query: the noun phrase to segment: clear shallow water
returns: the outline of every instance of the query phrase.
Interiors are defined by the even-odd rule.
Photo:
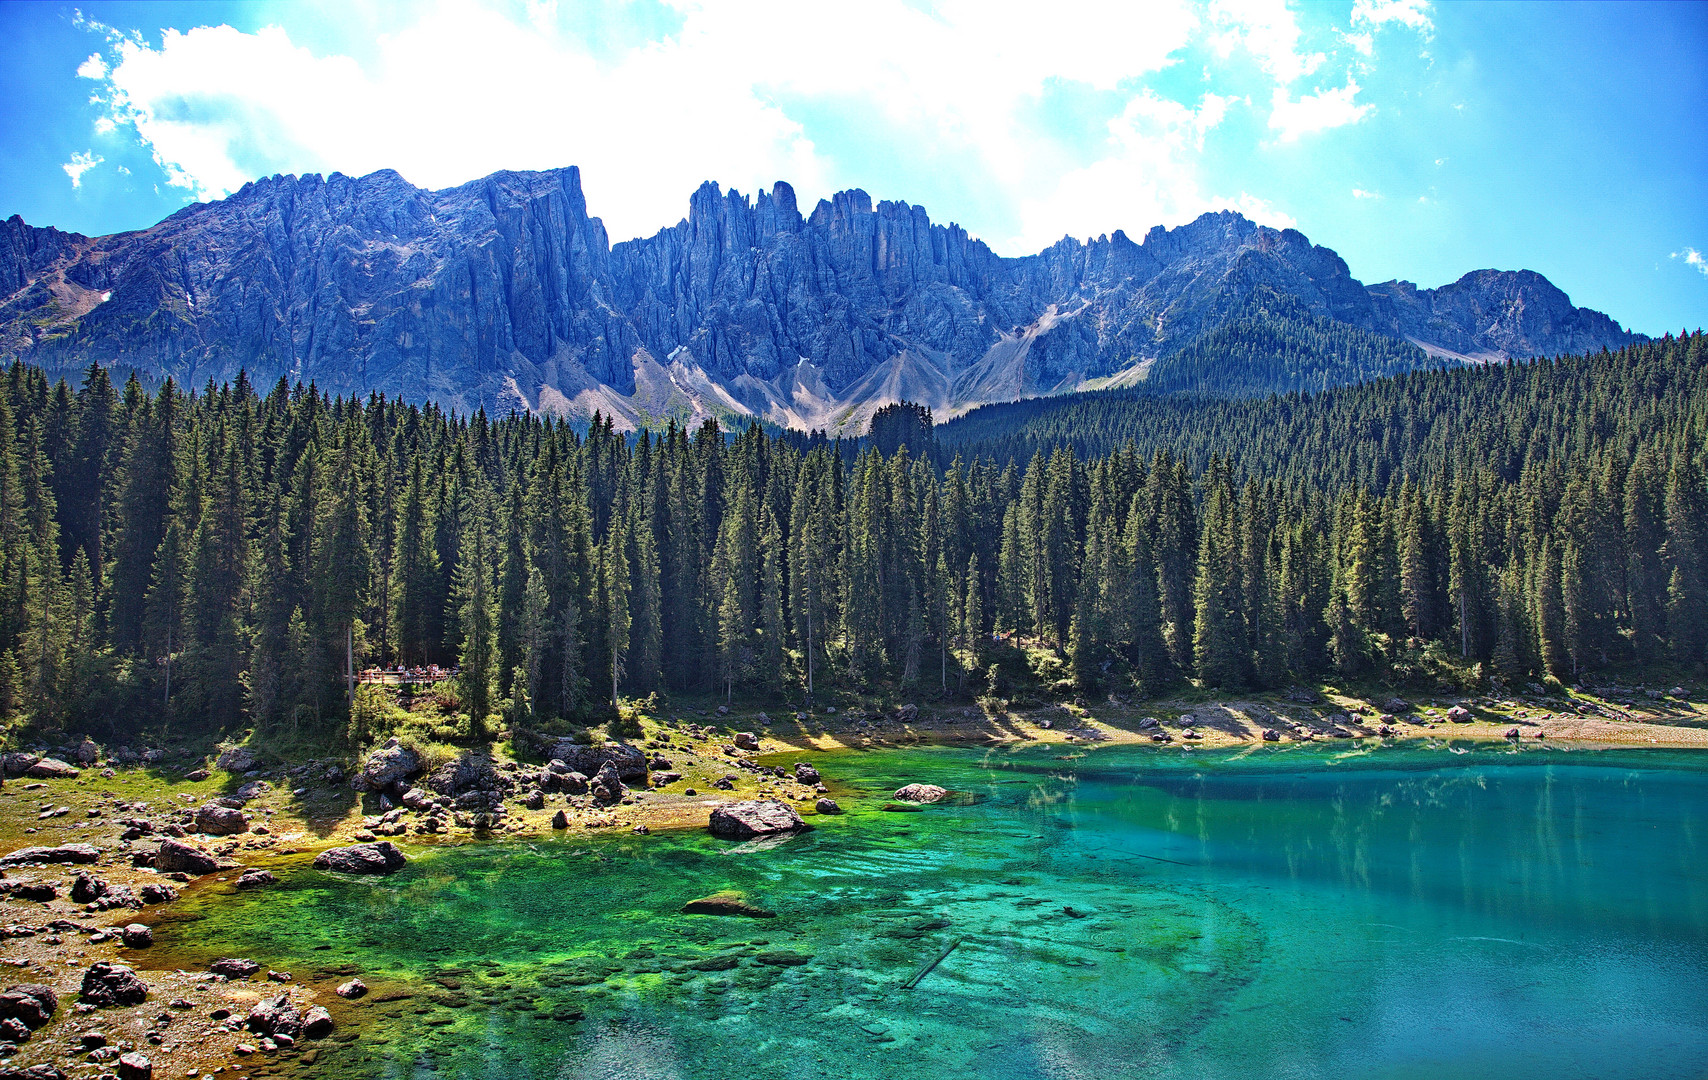
[[[1674,751],[1337,750],[1310,747],[1217,753],[1110,747],[1068,760],[1057,750],[919,750],[813,755],[853,812],[779,845],[735,845],[695,833],[413,849],[410,868],[384,881],[344,881],[301,867],[272,892],[193,897],[157,931],[172,965],[243,954],[313,981],[360,971],[377,992],[339,1017],[360,1039],[323,1056],[314,1072],[354,1077],[1304,1077],[1704,1077],[1708,1063],[1708,754]],[[779,917],[762,920],[679,914],[687,899],[735,888]],[[882,812],[883,794],[908,781],[938,782],[964,797],[917,813]],[[958,937],[960,944],[911,991],[900,986]]]

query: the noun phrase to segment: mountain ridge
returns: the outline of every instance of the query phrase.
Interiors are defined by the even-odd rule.
[[[1081,242],[1069,237],[1033,255],[1004,258],[956,224],[934,224],[923,207],[844,190],[803,212],[786,182],[750,197],[702,183],[677,224],[613,245],[582,194],[579,168],[502,173],[437,192],[415,187],[395,172],[263,177],[223,200],[187,206],[150,228],[95,238],[26,224],[15,216],[0,224],[0,355],[67,372],[93,362],[126,364],[193,385],[247,371],[255,382],[303,378],[335,393],[379,392],[455,406],[614,416],[620,428],[715,416],[757,416],[785,426],[857,433],[880,405],[906,396],[949,416],[986,404],[1117,382],[1130,386],[1237,315],[1260,290],[1286,297],[1310,317],[1412,343],[1427,357],[1471,362],[1594,350],[1642,340],[1602,313],[1572,306],[1567,295],[1534,271],[1474,271],[1436,290],[1396,280],[1365,287],[1338,254],[1294,230],[1263,227],[1225,210],[1171,229],[1156,225],[1137,243],[1120,230]]]

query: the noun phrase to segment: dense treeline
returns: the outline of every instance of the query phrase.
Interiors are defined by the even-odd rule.
[[[152,396],[93,367],[77,390],[17,364],[0,381],[0,710],[45,726],[153,722],[340,730],[355,671],[368,664],[460,664],[460,696],[477,737],[494,712],[538,727],[604,716],[614,696],[710,690],[797,699],[834,688],[1007,695],[1030,688],[1158,693],[1191,678],[1222,687],[1269,686],[1330,673],[1401,680],[1456,669],[1512,678],[1575,675],[1614,664],[1701,664],[1708,642],[1705,340],[1699,333],[1584,359],[1415,375],[1308,399],[1166,405],[1114,436],[1132,440],[1089,458],[1064,445],[1022,460],[975,458],[938,470],[903,447],[890,456],[751,429],[729,438],[714,426],[626,438],[601,420],[586,433],[540,417],[466,418],[384,399],[335,400],[283,382],[261,397],[245,381],[188,394],[168,383]],[[1083,402],[1091,426],[1121,427],[1120,410],[1110,401]]]
[[[1131,443],[1147,456],[1161,449],[1202,469],[1212,455],[1232,459],[1240,476],[1279,480],[1285,486],[1336,490],[1355,483],[1379,492],[1406,476],[1418,479],[1468,467],[1484,466],[1505,482],[1516,482],[1533,462],[1609,453],[1631,457],[1642,440],[1701,432],[1708,407],[1708,359],[1699,333],[1585,357],[1417,372],[1311,395],[1293,394],[1260,400],[1205,400],[1117,390],[983,407],[935,430],[942,463],[955,457],[1024,460],[1066,445],[1083,458],[1100,457]]]
[[[1445,366],[1411,343],[1310,313],[1295,299],[1260,286],[1226,322],[1204,334],[1180,352],[1157,359],[1136,391],[1151,396],[1189,393],[1231,398],[1265,397],[1277,393],[1310,392],[1369,381],[1411,371]]]

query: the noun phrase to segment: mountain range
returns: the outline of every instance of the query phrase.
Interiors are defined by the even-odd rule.
[[[1224,210],[1134,241],[1120,231],[1083,242],[1068,237],[1034,256],[1003,258],[957,225],[933,224],[924,208],[844,190],[803,214],[788,183],[750,198],[707,182],[692,195],[686,219],[651,236],[611,245],[602,222],[589,214],[577,169],[500,173],[443,191],[420,190],[389,169],[362,176],[275,176],[250,183],[227,199],[190,205],[150,228],[95,238],[27,224],[15,216],[0,224],[0,354],[69,374],[96,361],[195,386],[246,372],[260,386],[286,376],[340,394],[376,392],[458,408],[611,415],[619,428],[754,415],[783,426],[857,434],[881,405],[903,399],[930,405],[941,419],[989,403],[1103,387],[1156,385],[1208,393],[1249,393],[1358,381],[1372,342],[1383,342],[1384,367],[1486,361],[1597,350],[1642,340],[1602,313],[1573,306],[1564,292],[1536,272],[1476,270],[1437,290],[1399,281],[1362,285],[1334,251]],[[1239,378],[1204,363],[1204,351],[1250,321],[1308,323],[1310,383],[1270,377],[1263,352],[1241,354]]]

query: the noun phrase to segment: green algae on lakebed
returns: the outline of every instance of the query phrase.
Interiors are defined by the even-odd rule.
[[[1414,744],[1367,749],[1303,747],[1190,753],[1129,746],[1069,757],[1056,750],[893,750],[815,755],[852,812],[782,843],[737,845],[691,832],[411,848],[412,865],[390,879],[352,880],[290,866],[275,889],[249,893],[195,890],[157,925],[152,965],[192,967],[220,955],[245,955],[319,985],[361,974],[375,992],[340,1009],[341,1033],[303,1073],[347,1077],[867,1077],[1698,1076],[1708,1064],[1708,891],[1699,870],[1708,805],[1708,754],[1685,751],[1512,752],[1496,746],[1456,755]],[[916,814],[883,813],[884,795],[912,780],[940,784],[960,797]],[[724,890],[741,891],[773,920],[681,913],[686,901]],[[960,940],[912,991],[902,985]]]

